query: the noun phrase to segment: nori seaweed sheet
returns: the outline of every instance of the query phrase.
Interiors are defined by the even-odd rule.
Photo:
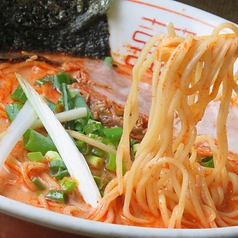
[[[0,0],[0,7],[1,11],[0,18],[0,53],[9,52],[26,51],[31,52],[64,53],[83,57],[96,58],[103,58],[110,55],[109,36],[109,32],[106,12],[109,8],[111,0],[24,0]]]

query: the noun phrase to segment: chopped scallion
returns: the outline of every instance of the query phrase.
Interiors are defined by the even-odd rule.
[[[30,161],[41,162],[45,161],[45,159],[42,153],[38,151],[36,152],[29,152],[27,155],[27,156]]]
[[[132,155],[134,155],[134,157],[140,145],[140,143],[136,143],[132,145]]]
[[[65,204],[69,201],[68,200],[67,192],[62,190],[50,190],[46,195],[46,199],[55,201],[60,202]]]
[[[93,166],[95,169],[102,169],[104,166],[104,160],[101,158],[97,156],[92,155],[88,155],[87,154],[86,159],[89,165]]]
[[[206,157],[202,158],[200,162],[201,162],[201,166],[202,165],[205,167],[214,168],[214,164],[213,157],[211,156]]]
[[[54,158],[56,159],[51,160],[49,164],[50,170],[51,175],[55,177],[55,178],[59,180],[64,178],[64,177],[69,175],[69,173],[65,164],[63,160],[58,158]]]
[[[69,176],[69,173],[67,169],[64,170],[60,169],[59,169],[57,173],[53,175],[57,180],[61,180],[62,179],[66,176]]]
[[[86,155],[90,152],[90,148],[89,144],[83,141],[79,140],[76,142],[76,144],[77,146],[81,152],[85,155]]]
[[[116,170],[116,154],[111,152],[110,152],[107,160],[106,167],[107,170],[115,172]]]
[[[87,117],[87,119],[92,118],[92,116],[89,108],[87,104],[79,92],[77,92],[72,98],[74,104],[76,108],[86,107],[84,108],[86,108],[88,112]]]
[[[24,148],[32,152],[41,152],[44,156],[46,152],[50,150],[57,150],[52,140],[48,137],[44,136],[38,132],[32,129],[29,129],[24,133],[23,138],[24,144]]]
[[[107,170],[114,172],[116,171],[116,154],[111,152],[110,152],[107,160],[106,167]],[[126,162],[122,161],[122,168],[123,174],[126,172],[126,168],[125,163]]]
[[[66,83],[63,83],[61,87],[62,87],[62,94],[63,104],[66,111],[67,111],[73,108],[73,107],[70,94],[69,95],[69,91]]]
[[[40,178],[34,177],[32,180],[32,182],[36,185],[38,189],[43,190],[47,189],[46,188],[44,184],[38,179]]]
[[[113,61],[112,57],[108,56],[109,57],[105,57],[104,61],[108,66],[112,66],[113,62]]]
[[[60,182],[60,183],[62,190],[66,191],[68,193],[72,192],[76,186],[77,185],[76,182],[71,179],[67,177],[64,177]]]
[[[105,154],[106,153],[102,150],[96,147],[93,147],[91,151],[93,155],[97,156],[102,158]]]
[[[16,74],[18,80],[22,88],[35,111],[45,128],[47,130],[66,165],[71,177],[74,177],[77,182],[77,187],[79,191],[82,195],[86,203],[90,204],[93,207],[97,207],[100,201],[101,197],[100,193],[95,182],[93,178],[90,170],[83,156],[79,151],[75,144],[69,135],[57,119],[54,114],[40,96],[28,82],[18,74]]]
[[[14,101],[19,101],[17,102],[25,103],[27,100],[27,98],[23,90],[22,91],[22,87],[19,85],[13,92],[10,96]]]
[[[48,152],[47,150],[47,154],[46,152],[45,157],[48,158],[46,159],[50,161],[54,159],[61,159],[62,160],[58,152],[49,150]]]
[[[56,170],[54,169],[58,170],[59,168],[63,169],[67,169],[65,164],[63,160],[61,159],[56,158],[52,160],[51,160],[49,164],[49,166],[52,170]]]
[[[121,138],[123,130],[121,127],[115,127],[113,128],[105,128],[104,127],[103,132],[105,135],[110,141],[111,142],[117,147]]]
[[[84,129],[84,133],[87,134],[93,133],[94,134],[101,135],[102,133],[103,127],[101,123],[97,121],[90,119],[89,119],[87,124],[85,125],[83,129]]]
[[[95,175],[93,176],[96,183],[99,189],[102,196],[103,196],[104,192],[104,190],[107,185],[111,180],[111,178],[107,177],[106,179],[102,180],[103,179],[99,176]]]
[[[101,189],[103,187],[103,183],[101,178],[98,176],[93,176],[96,183],[99,189]]]
[[[15,119],[20,110],[22,109],[23,105],[21,102],[14,102],[12,103],[7,105],[5,108],[6,113],[9,120],[11,122]]]

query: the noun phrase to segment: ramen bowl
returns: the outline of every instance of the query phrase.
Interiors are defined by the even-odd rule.
[[[132,66],[134,65],[145,43],[155,34],[162,34],[167,32],[167,23],[173,22],[177,35],[186,36],[187,34],[200,35],[211,34],[213,28],[226,20],[200,10],[174,1],[154,0],[114,0],[108,15],[109,20],[110,38],[110,44],[113,59],[123,65]],[[171,229],[149,228],[119,225],[110,224],[82,219],[64,215],[31,206],[0,196],[0,203],[1,221],[6,220],[10,222],[1,223],[0,234],[1,237],[11,237],[7,234],[15,234],[17,238],[24,233],[24,237],[31,237],[36,233],[49,237],[55,237],[59,235],[66,237],[82,237],[86,236],[93,237],[138,237],[192,237],[238,237],[238,227],[202,229]],[[14,226],[17,230],[13,231]]]

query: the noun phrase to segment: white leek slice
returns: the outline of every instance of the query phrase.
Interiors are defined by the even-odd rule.
[[[21,138],[22,136],[25,132],[32,124],[37,118],[38,117],[34,110],[29,102],[30,101],[27,101],[22,108],[8,128],[2,137],[1,141],[0,142],[0,168],[1,168],[4,162],[11,151],[16,144]]]
[[[93,207],[97,207],[100,201],[101,197],[100,193],[89,168],[87,164],[83,155],[79,151],[71,138],[45,102],[29,83],[23,78],[18,74],[16,74],[18,80],[22,88],[35,111],[53,141],[70,174],[77,182],[78,184],[77,186],[79,191],[83,197],[86,203],[90,204]]]
[[[72,109],[68,111],[66,111],[59,113],[55,114],[56,118],[61,122],[65,122],[78,119],[79,118],[85,117],[87,114],[87,109],[83,107],[84,108],[78,108]],[[33,124],[28,127],[31,127],[33,129],[39,128],[43,126],[41,121],[38,119],[36,119]],[[25,123],[24,120],[20,119],[22,121],[17,122],[19,127],[20,123],[24,124],[24,128],[25,127],[29,125]],[[0,140],[6,132],[7,131],[5,131],[0,134]],[[35,111],[30,104],[31,109],[35,114],[36,115]],[[29,113],[27,110],[30,110],[28,109],[27,108],[26,112],[25,116]],[[30,119],[32,118],[27,118]]]
[[[61,122],[65,122],[73,120],[87,116],[87,110],[84,106],[83,108],[77,108],[66,111],[65,111],[55,114],[56,118]],[[42,126],[42,123],[40,119],[38,119],[32,124],[31,128],[38,128]]]

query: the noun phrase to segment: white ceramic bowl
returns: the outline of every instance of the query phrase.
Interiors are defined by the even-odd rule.
[[[152,35],[166,32],[166,24],[170,22],[174,23],[177,33],[183,35],[190,33],[198,35],[210,34],[214,27],[226,20],[197,9],[174,1],[166,0],[114,0],[112,7],[109,12],[110,42],[113,56],[116,61],[125,64],[134,64],[135,61],[141,49],[145,43]],[[0,196],[0,212],[5,214],[48,227],[77,234],[100,237],[131,237],[135,238],[142,237],[218,237],[238,237],[238,227],[234,227],[213,229],[161,229],[151,228],[133,227],[95,222],[59,214],[55,213],[14,201],[4,197]]]

